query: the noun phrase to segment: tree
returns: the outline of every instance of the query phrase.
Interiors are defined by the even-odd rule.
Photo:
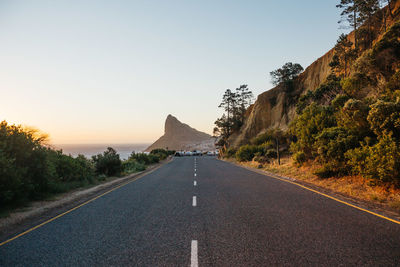
[[[249,89],[247,85],[242,85],[238,88],[233,93],[232,90],[228,89],[224,93],[222,101],[218,107],[222,108],[224,109],[224,113],[221,118],[218,118],[215,122],[216,126],[213,131],[214,135],[221,137],[218,143],[222,146],[226,144],[226,141],[232,133],[240,129],[244,122],[244,118],[247,108],[251,105],[253,94]]]
[[[377,102],[372,105],[367,118],[371,128],[377,136],[383,136],[386,132],[386,134],[391,133],[392,137],[400,140],[400,102],[386,102],[378,100]]]
[[[108,176],[119,175],[122,170],[122,162],[121,162],[119,154],[117,154],[116,150],[110,147],[108,147],[106,151],[103,152],[103,154],[99,154],[94,156],[92,156],[92,158],[95,164],[96,172],[99,174],[103,174]]]
[[[330,64],[331,68],[337,73],[341,73],[343,71],[345,76],[347,76],[348,68],[350,62],[355,56],[354,50],[352,48],[353,43],[352,42],[348,40],[348,36],[344,34],[341,34],[338,39],[336,44],[334,48],[335,53],[332,60]]]
[[[360,23],[364,23],[365,21],[366,27],[366,32],[367,38],[366,42],[368,47],[372,47],[373,35],[372,37],[373,32],[372,30],[373,16],[380,8],[379,4],[379,0],[364,0],[360,5],[360,18],[359,16]]]
[[[234,114],[235,114],[234,118],[234,122],[233,122],[235,130],[237,130],[243,125],[244,121],[245,114],[248,107],[252,104],[253,94],[249,89],[247,85],[242,85],[238,88],[236,88],[237,106],[236,110],[234,110]]]
[[[237,106],[237,94],[233,92],[229,89],[227,89],[224,94],[223,97],[222,101],[218,107],[223,108],[226,113],[226,117],[221,125],[223,125],[225,128],[224,132],[225,131],[228,137],[231,133],[231,129],[233,125],[233,119],[234,111],[236,110]]]
[[[342,19],[337,22],[339,23],[348,22],[350,27],[353,27],[354,31],[355,48],[357,52],[358,50],[358,40],[357,31],[361,23],[360,18],[360,6],[362,2],[362,0],[341,0],[339,4],[335,7],[342,9],[341,15]]]
[[[270,73],[272,80],[273,85],[283,84],[287,85],[292,81],[303,71],[303,67],[299,64],[297,63],[293,64],[292,62],[289,62],[285,64],[280,68],[271,72]]]

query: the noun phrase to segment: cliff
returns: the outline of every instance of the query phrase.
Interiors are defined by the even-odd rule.
[[[199,131],[193,128],[188,125],[181,122],[175,117],[171,115],[168,115],[165,122],[165,128],[164,135],[162,136],[144,151],[148,152],[154,149],[159,148],[167,149],[172,150],[211,150],[215,149],[214,144],[214,140],[211,135]]]
[[[255,137],[270,128],[279,128],[285,130],[296,115],[296,105],[300,96],[304,94],[309,90],[314,90],[324,83],[331,72],[330,63],[334,54],[333,48],[326,53],[326,54],[319,58],[306,68],[304,72],[300,74],[295,81],[296,86],[293,91],[288,92],[284,86],[279,85],[259,95],[254,103],[249,110],[245,121],[239,132],[232,135],[227,141],[231,146],[236,147],[248,142],[250,139]],[[399,19],[400,1],[397,1],[392,8],[392,15],[387,15],[386,19],[387,27],[390,27],[393,23]],[[379,40],[384,32],[381,28],[377,28],[375,43]],[[348,39],[354,43],[354,33],[352,32],[348,35]]]

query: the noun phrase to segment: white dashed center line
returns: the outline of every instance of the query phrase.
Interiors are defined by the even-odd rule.
[[[194,186],[197,186],[197,181],[194,181]]]
[[[197,200],[196,196],[193,196],[192,204],[194,208],[195,207],[197,206]]]
[[[196,177],[197,175],[195,172],[194,176]]]
[[[198,267],[198,244],[197,240],[192,240],[191,245],[191,267]]]

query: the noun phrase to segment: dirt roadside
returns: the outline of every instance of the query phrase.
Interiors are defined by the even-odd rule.
[[[174,158],[170,157],[160,163],[150,166],[144,171],[136,173],[123,177],[114,179],[92,187],[83,189],[78,189],[62,194],[58,195],[55,199],[43,201],[37,201],[30,203],[29,207],[21,208],[11,213],[8,217],[0,218],[0,243],[9,239],[20,233],[25,231],[50,219],[104,193],[122,185],[139,179],[173,160]]]

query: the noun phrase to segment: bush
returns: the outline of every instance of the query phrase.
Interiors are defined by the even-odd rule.
[[[336,110],[340,110],[345,104],[349,99],[349,96],[342,94],[338,94],[333,100],[331,104],[334,109]]]
[[[259,152],[259,148],[257,146],[251,145],[245,145],[240,147],[236,154],[236,159],[239,161],[251,161],[253,158],[256,152]]]
[[[353,97],[355,97],[359,96],[362,91],[370,82],[367,76],[363,73],[356,73],[351,77],[347,78],[342,81],[342,87],[344,91],[345,92],[349,95]]]
[[[293,158],[296,163],[300,165],[302,165],[306,160],[306,156],[304,152],[300,151],[293,154]]]
[[[268,158],[272,158],[276,159],[277,157],[277,151],[274,149],[268,149],[265,154],[266,157]]]
[[[326,164],[314,171],[314,174],[320,178],[329,178],[335,176],[337,173],[337,171],[332,168],[333,166],[329,164]]]
[[[259,163],[269,163],[269,161],[268,157],[264,156],[263,156],[261,152],[257,152],[254,157],[253,160]]]
[[[349,99],[344,106],[337,115],[337,124],[342,128],[355,135],[359,136],[359,139],[362,140],[367,136],[371,136],[372,132],[371,132],[369,123],[367,119],[370,108],[368,101],[364,101],[353,99]]]
[[[378,142],[373,145],[369,144],[368,140],[363,144],[361,148],[350,150],[345,154],[348,160],[348,164],[352,167],[353,172],[356,174],[360,174],[369,179],[379,182],[389,182],[399,186],[400,184],[400,148],[396,141],[392,136],[392,134],[384,134],[378,138]]]
[[[109,176],[119,175],[121,173],[122,169],[122,162],[119,156],[116,151],[112,148],[108,147],[106,151],[101,154],[92,157],[93,160],[95,164],[95,169],[97,174],[103,174]]]
[[[306,108],[301,115],[297,116],[290,124],[290,132],[294,137],[295,141],[291,143],[290,149],[294,153],[301,151],[304,153],[306,158],[313,158],[316,154],[316,152],[314,144],[318,135],[323,129],[335,126],[336,122],[333,111],[330,107],[326,107],[314,104],[312,104]]]
[[[318,136],[317,135],[315,146],[318,153],[318,158],[321,162],[326,163],[330,162],[334,163],[338,166],[346,161],[344,154],[347,150],[352,149],[359,146],[358,138],[345,130],[345,129],[338,127],[325,128]]]
[[[158,160],[163,160],[167,158],[170,154],[171,155],[175,154],[175,151],[173,151],[162,149],[153,149],[150,153],[150,155],[154,155],[158,157],[160,159]]]
[[[230,158],[234,157],[237,151],[237,149],[233,148],[228,148],[225,153],[225,155],[224,153],[225,157]]]
[[[381,136],[387,133],[391,132],[395,138],[400,138],[400,103],[388,102],[380,101],[378,100],[375,104],[371,105],[371,109],[369,112],[367,119],[372,129],[377,136]]]
[[[159,154],[152,154],[138,153],[132,152],[132,153],[129,158],[129,159],[134,160],[144,165],[148,165],[156,163],[158,163],[160,160]]]
[[[28,129],[14,125],[9,125],[4,121],[0,123],[0,208],[18,206],[30,200],[40,199],[45,197],[52,193],[63,192],[68,190],[94,181],[94,166],[91,162],[82,156],[75,158],[62,154],[62,151],[56,151],[46,147],[42,144],[46,140],[46,136],[39,134],[37,130]]]
[[[75,158],[61,153],[63,151],[48,150],[48,159],[51,163],[54,168],[58,180],[65,183],[78,181],[90,183],[94,181],[95,172],[93,163],[87,159],[83,155],[79,155]]]
[[[273,130],[270,129],[265,132],[261,134],[260,134],[256,137],[251,140],[251,144],[256,145],[261,145],[272,140],[274,140],[274,135]]]
[[[125,173],[132,173],[136,172],[143,171],[146,169],[146,166],[142,163],[135,161],[137,160],[131,159],[129,159],[122,162],[122,168]]]

